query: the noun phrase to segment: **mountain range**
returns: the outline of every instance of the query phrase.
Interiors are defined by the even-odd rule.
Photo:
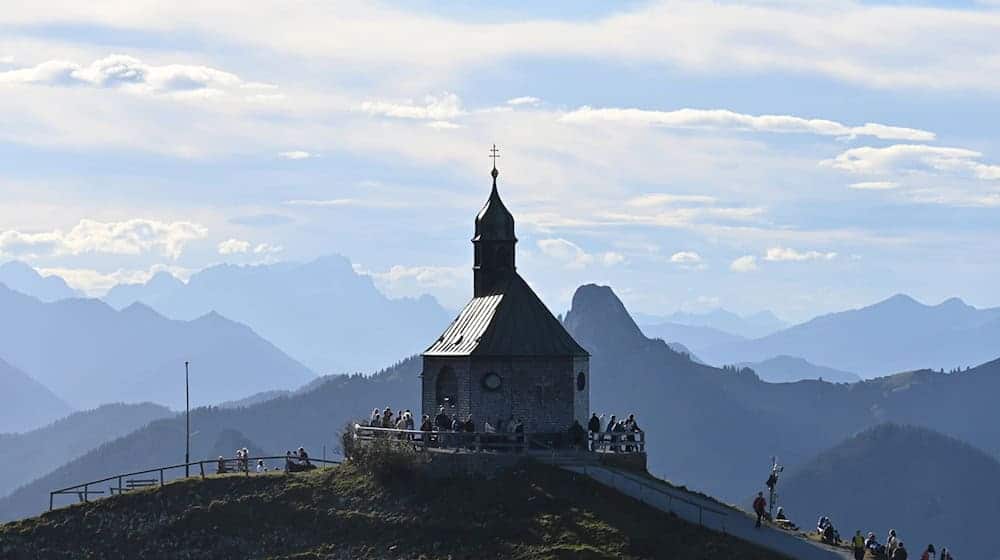
[[[297,387],[314,378],[314,374],[246,326],[229,320],[214,312],[190,321],[169,320],[143,304],[135,304],[119,311],[96,299],[68,299],[47,303],[0,285],[0,354],[75,408],[92,408],[108,402],[132,402],[153,401],[179,410],[184,407],[184,361],[191,361],[191,399],[196,406],[239,398],[261,391]]]
[[[5,496],[14,489],[59,467],[106,442],[131,432],[154,420],[174,415],[169,409],[152,403],[130,404],[107,404],[92,410],[77,412],[41,428],[20,434],[0,434],[0,464],[4,465],[4,475],[0,479],[0,496]]]
[[[419,402],[421,361],[417,358],[409,358],[387,369],[369,376],[355,375],[340,375],[321,378],[303,391],[250,405],[231,408],[205,407],[191,410],[191,458],[208,460],[222,455],[232,457],[235,448],[246,446],[261,454],[281,455],[302,445],[315,457],[334,457],[340,454],[340,433],[349,421],[368,417],[373,407],[419,410]],[[108,442],[0,499],[0,521],[37,514],[47,505],[48,491],[83,481],[101,478],[109,473],[136,471],[158,466],[183,462],[185,425],[183,415],[154,421],[143,428]]]
[[[389,299],[378,290],[370,277],[356,273],[347,259],[339,256],[328,256],[306,263],[284,263],[252,266],[218,265],[195,273],[186,284],[164,272],[155,275],[147,283],[119,285],[109,291],[103,299],[119,310],[138,300],[170,318],[189,320],[213,311],[248,325],[261,335],[315,371],[326,374],[375,370],[406,356],[423,350],[428,343],[428,335],[444,328],[452,317],[431,297]]]
[[[50,302],[68,298],[83,297],[82,293],[72,288],[60,277],[56,275],[43,276],[30,266],[20,261],[8,261],[0,266],[0,283],[11,289],[34,297],[42,301]]]
[[[782,354],[803,358],[813,363],[858,374],[866,378],[919,368],[950,369],[975,365],[1000,356],[1000,308],[977,309],[954,297],[936,305],[925,305],[906,295],[896,295],[878,303],[858,309],[824,315],[758,339],[725,341],[703,346],[680,339],[671,340],[687,345],[708,363],[733,363],[762,361]]]
[[[71,412],[72,407],[46,387],[19,369],[0,358],[0,433],[22,432],[42,426]]]
[[[666,316],[660,316],[637,313],[633,316],[643,329],[648,326],[666,323],[679,326],[703,327],[749,339],[762,337],[788,327],[789,323],[777,317],[773,312],[766,310],[746,315],[742,315],[720,308],[698,313],[678,311]]]
[[[790,471],[779,480],[780,502],[790,516],[809,528],[821,514],[829,516],[844,536],[858,530],[875,531],[882,543],[888,530],[893,527],[915,558],[928,543],[934,543],[939,552],[943,544],[957,557],[993,559],[999,557],[992,527],[1000,516],[1000,463],[993,457],[958,440],[924,428],[883,424],[853,436]]]
[[[834,383],[852,383],[861,381],[861,377],[856,374],[814,364],[802,358],[784,355],[780,355],[760,362],[743,362],[734,365],[741,368],[749,366],[762,380],[772,383],[785,383],[811,379],[822,380]]]

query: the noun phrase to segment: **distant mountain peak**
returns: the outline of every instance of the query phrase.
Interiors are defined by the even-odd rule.
[[[63,278],[55,275],[43,276],[33,267],[23,261],[13,260],[0,264],[0,283],[11,289],[46,302],[75,297],[80,297],[82,294],[68,285]]]

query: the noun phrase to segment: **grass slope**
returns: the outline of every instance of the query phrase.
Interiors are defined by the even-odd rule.
[[[166,486],[57,510],[32,519],[0,525],[0,557],[16,560],[34,558],[205,558],[533,558],[773,559],[781,557],[730,537],[700,528],[653,509],[584,478],[549,467],[532,465],[491,480],[427,480],[418,478],[385,485],[347,463],[340,467],[291,476],[277,473],[246,478],[238,475],[182,480]]]

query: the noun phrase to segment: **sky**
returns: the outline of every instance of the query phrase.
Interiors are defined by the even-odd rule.
[[[138,282],[163,269],[183,278],[212,264],[300,261],[341,253],[392,297],[432,294],[448,307],[459,307],[471,294],[471,221],[489,194],[492,144],[499,146],[500,193],[518,221],[518,269],[555,310],[565,310],[577,285],[592,282],[611,285],[632,310],[652,314],[727,308],[744,314],[768,308],[789,321],[870,303],[901,292],[933,304],[955,295],[976,306],[1000,306],[1000,138],[1000,2],[719,1],[506,3],[265,1],[133,2],[40,1],[3,9],[0,19],[0,261],[19,259],[96,297],[118,282]]]

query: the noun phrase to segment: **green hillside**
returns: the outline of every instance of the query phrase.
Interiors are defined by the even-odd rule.
[[[467,479],[433,480],[410,477],[385,483],[347,463],[339,467],[302,474],[229,475],[177,481],[163,487],[64,508],[31,519],[0,525],[0,557],[16,560],[40,558],[448,558],[661,558],[710,560],[771,559],[782,557],[724,535],[710,532],[653,509],[584,478],[549,467],[530,465],[488,481]]]

